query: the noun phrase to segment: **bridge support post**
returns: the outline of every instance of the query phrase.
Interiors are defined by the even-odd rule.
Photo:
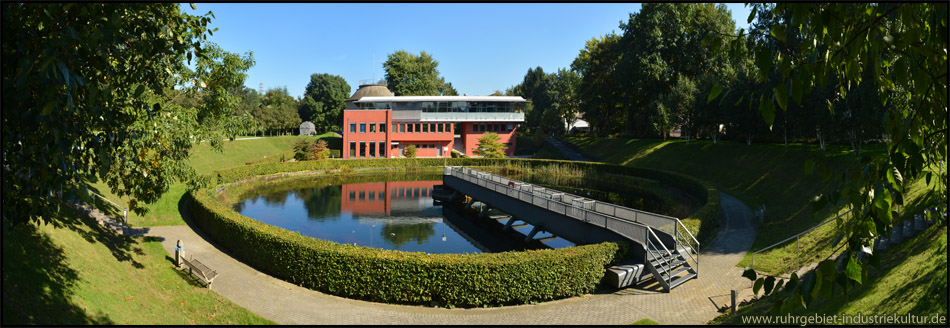
[[[482,207],[482,211],[480,212],[478,216],[482,218],[486,217],[487,213],[491,208],[486,204],[486,205]]]
[[[509,220],[506,223],[503,229],[503,231],[508,231],[512,229],[512,226],[515,221],[519,221],[520,220],[513,216],[511,216]]]
[[[534,237],[537,233],[541,231],[541,228],[538,226],[534,226],[531,231],[526,237],[524,241],[526,243],[530,242]]]

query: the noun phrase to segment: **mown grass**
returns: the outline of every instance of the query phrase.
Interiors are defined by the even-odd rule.
[[[184,325],[189,324],[214,324],[237,325],[274,323],[246,310],[202,286],[185,272],[177,270],[159,241],[152,237],[134,238],[115,235],[87,217],[81,217],[74,211],[70,218],[62,218],[65,227],[29,223],[11,226],[4,222],[3,252],[2,325],[155,324]]]
[[[736,197],[755,210],[764,204],[766,208],[766,221],[759,227],[752,250],[760,249],[807,229],[835,215],[838,209],[827,207],[815,214],[811,204],[815,196],[830,191],[831,184],[823,181],[819,174],[804,175],[804,166],[807,159],[838,169],[857,166],[858,160],[846,146],[831,146],[823,153],[814,146],[791,145],[787,148],[774,144],[754,144],[750,146],[743,143],[723,142],[715,144],[709,141],[693,141],[688,144],[683,140],[655,140],[612,138],[568,137],[567,140],[590,154],[601,157],[604,162],[672,171],[710,182],[719,189]],[[788,262],[788,257],[794,258],[795,244],[783,247],[763,256],[756,256],[756,269],[772,274],[788,273],[796,269],[794,260]],[[832,241],[833,224],[829,224],[800,239],[801,254],[808,254],[815,258],[828,255]],[[863,154],[878,156],[884,152],[880,145],[867,145]],[[751,252],[739,265],[749,265]],[[803,265],[809,263],[803,258]]]
[[[215,151],[208,143],[202,143],[194,146],[191,153],[189,162],[198,174],[206,174],[219,169],[245,165],[249,163],[256,164],[270,160],[279,162],[281,154],[287,159],[293,158],[293,145],[300,139],[311,141],[321,138],[334,139],[335,135],[331,133],[325,133],[316,137],[306,136],[283,136],[244,140],[226,141],[221,152]],[[169,186],[169,190],[155,203],[147,205],[149,211],[144,216],[129,212],[128,217],[129,224],[133,226],[151,226],[180,225],[185,224],[178,211],[178,204],[181,198],[187,190],[187,186],[183,183],[176,183]],[[99,193],[111,200],[127,207],[128,198],[114,195],[106,184],[101,181],[92,185]]]

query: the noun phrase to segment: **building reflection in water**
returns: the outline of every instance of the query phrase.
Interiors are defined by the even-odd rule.
[[[378,235],[394,245],[402,245],[411,241],[421,244],[436,234],[435,225],[442,222],[442,216],[441,207],[433,205],[431,194],[434,186],[442,183],[439,179],[428,181],[401,181],[358,183],[346,184],[342,186],[342,195],[340,203],[340,209],[342,213],[350,213],[362,225],[382,225]]]

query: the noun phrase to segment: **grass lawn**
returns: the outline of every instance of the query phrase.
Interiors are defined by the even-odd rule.
[[[289,136],[267,137],[256,139],[228,141],[224,143],[222,152],[217,152],[208,143],[202,143],[194,146],[191,152],[190,162],[198,174],[204,174],[221,169],[236,166],[269,162],[279,162],[281,154],[287,159],[293,158],[293,145],[299,140],[303,139],[312,141],[318,138],[327,138],[332,150],[335,142],[339,146],[338,136],[328,132],[315,137],[303,136]],[[169,190],[155,203],[148,205],[149,211],[146,215],[142,216],[132,213],[128,214],[129,224],[133,226],[150,226],[179,225],[184,224],[178,211],[178,202],[187,190],[187,186],[182,183],[176,183],[169,186]],[[127,206],[128,198],[115,196],[103,181],[93,184],[99,193],[123,206]]]
[[[807,159],[836,168],[854,167],[858,161],[847,146],[831,145],[823,154],[816,146],[793,144],[787,148],[779,144],[754,144],[750,146],[743,143],[723,142],[716,144],[704,140],[687,143],[683,140],[657,140],[614,138],[569,137],[565,139],[578,146],[586,152],[601,157],[604,162],[673,171],[710,182],[718,188],[735,196],[754,209],[766,205],[766,221],[760,226],[752,250],[761,249],[835,216],[836,210],[829,208],[815,214],[810,201],[817,195],[829,191],[829,187],[817,173],[807,176],[802,172]],[[830,254],[833,237],[834,223],[830,223],[803,236],[800,243],[803,265],[820,260]],[[793,242],[756,256],[755,269],[772,274],[782,274],[797,270],[795,258],[796,246]],[[884,154],[882,145],[865,145],[863,152],[868,155],[877,156]],[[749,266],[751,259],[751,253],[738,266]]]
[[[91,219],[70,218],[64,228],[50,225],[21,224],[15,227],[4,226],[3,246],[2,295],[3,306],[2,321],[3,325],[156,324],[178,325],[195,324],[214,324],[237,325],[274,323],[258,316],[202,286],[185,272],[176,270],[171,259],[158,241],[151,238],[133,238],[114,235]]]

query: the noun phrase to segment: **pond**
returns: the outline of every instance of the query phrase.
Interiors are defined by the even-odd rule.
[[[531,225],[515,226],[515,232],[504,232],[501,228],[506,221],[504,213],[493,210],[488,212],[489,218],[481,218],[449,205],[443,206],[434,204],[432,193],[434,186],[442,184],[441,175],[437,173],[418,174],[360,175],[346,178],[330,177],[289,178],[270,182],[254,189],[233,205],[233,209],[242,215],[310,237],[341,243],[385,249],[432,253],[469,253],[498,252],[539,248],[558,248],[574,246],[571,242],[546,233],[539,234],[534,238],[544,240],[524,243],[523,239],[532,229]],[[631,205],[643,205],[645,198],[649,204],[662,204],[660,198],[645,191],[632,188],[621,193],[576,187],[579,183],[571,180],[543,181],[522,176],[511,176],[517,179],[601,200]]]

